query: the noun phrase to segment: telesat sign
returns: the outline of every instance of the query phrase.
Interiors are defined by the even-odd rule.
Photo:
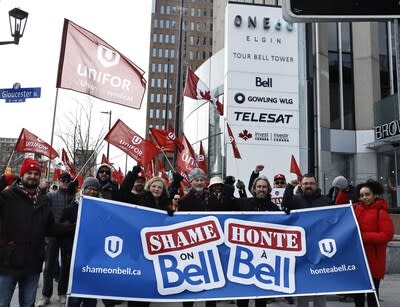
[[[0,89],[0,97],[1,99],[5,99],[5,102],[25,102],[25,99],[32,98],[40,98],[41,94],[41,89],[40,87],[34,88],[21,88],[21,87],[20,83],[15,83],[12,88]]]

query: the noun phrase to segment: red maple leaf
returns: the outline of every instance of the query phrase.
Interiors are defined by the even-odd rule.
[[[244,131],[243,129],[243,131],[239,133],[239,137],[245,140],[252,138],[252,134],[248,132],[249,131],[245,129]]]
[[[200,91],[200,95],[202,98],[202,99],[206,100],[211,101],[211,96],[210,91]]]

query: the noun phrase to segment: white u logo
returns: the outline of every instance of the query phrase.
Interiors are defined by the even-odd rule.
[[[106,254],[112,258],[114,258],[118,256],[122,253],[123,245],[123,241],[120,237],[114,236],[109,236],[105,238],[104,246],[104,250]]]
[[[331,258],[336,254],[337,250],[336,243],[334,239],[323,239],[318,242],[320,251],[322,254],[330,258]]]

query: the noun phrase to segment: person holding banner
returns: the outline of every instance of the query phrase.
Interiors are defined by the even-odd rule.
[[[18,283],[20,306],[27,307],[34,306],[39,279],[43,264],[45,252],[45,236],[64,235],[72,231],[72,227],[68,225],[57,224],[50,208],[51,204],[48,196],[42,193],[39,187],[41,172],[41,166],[37,160],[28,158],[23,161],[20,170],[20,177],[6,190],[0,191],[0,306],[9,306],[16,286]]]
[[[280,211],[279,207],[271,201],[271,193],[272,189],[268,179],[264,176],[261,176],[254,179],[253,184],[250,190],[253,196],[252,198],[239,198],[239,206],[237,209],[241,211]],[[268,301],[265,297],[261,299],[255,299],[255,307],[265,307]],[[241,300],[237,300],[237,307],[248,307],[249,303],[249,299],[243,299]]]
[[[74,234],[71,235],[62,238],[61,247],[61,258],[65,259],[66,267],[64,268],[66,276],[67,283],[69,279],[70,264],[72,255],[73,242],[74,238]],[[97,179],[93,177],[86,177],[83,183],[81,192],[83,196],[84,195],[94,197],[100,197],[100,190],[101,186]],[[62,212],[60,219],[60,223],[67,223],[75,225],[77,220],[79,206],[79,202],[75,201],[71,207],[65,208]],[[95,307],[97,304],[97,300],[92,298],[69,297],[67,301],[67,307],[79,307],[82,303],[82,307]]]
[[[386,263],[386,251],[387,243],[393,238],[394,230],[394,225],[387,211],[388,205],[386,201],[380,197],[384,192],[384,187],[378,182],[373,180],[369,180],[356,186],[356,192],[359,202],[355,203],[353,207],[360,230],[364,247],[375,288],[376,293],[367,293],[367,299],[368,307],[373,307],[378,306],[377,298],[379,298],[379,290],[380,280],[384,278]],[[365,301],[365,294],[362,293],[354,295],[355,307],[364,307]]]
[[[286,187],[283,198],[281,207],[288,213],[293,209],[302,209],[333,205],[335,203],[328,197],[322,194],[317,182],[316,178],[311,172],[303,175],[300,182],[296,179],[291,180]],[[307,296],[297,297],[297,307],[308,307],[309,303],[309,299],[313,301],[314,307],[326,307],[326,296],[322,295],[318,295],[314,296]],[[301,194],[295,193],[294,190],[297,186],[302,190]]]

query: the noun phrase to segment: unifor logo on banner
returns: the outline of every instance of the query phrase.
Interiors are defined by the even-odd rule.
[[[106,254],[112,258],[114,258],[118,256],[122,253],[123,247],[123,241],[120,237],[116,236],[109,236],[105,238],[104,243],[104,250]]]
[[[120,61],[120,54],[102,45],[97,46],[97,58],[102,65],[107,68],[114,66],[116,66]]]

